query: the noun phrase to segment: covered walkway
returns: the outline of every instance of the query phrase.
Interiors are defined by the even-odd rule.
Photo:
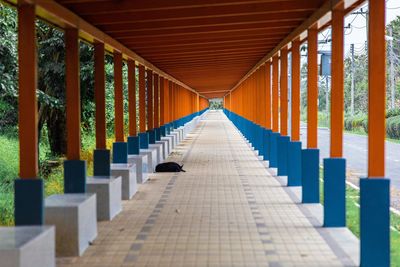
[[[58,266],[177,266],[318,266],[356,266],[343,249],[314,226],[316,218],[304,211],[305,204],[300,204],[274,176],[267,173],[265,165],[256,155],[233,125],[221,111],[209,111],[196,128],[168,159],[184,163],[185,173],[151,174],[149,182],[140,186],[134,198],[123,203],[123,211],[112,221],[99,223],[99,234],[97,239],[81,258],[58,258]]]

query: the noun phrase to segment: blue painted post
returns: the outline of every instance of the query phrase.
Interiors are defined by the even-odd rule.
[[[149,144],[155,144],[156,140],[156,135],[154,129],[153,130],[149,130],[147,131],[149,139],[147,140],[149,140]]]
[[[64,193],[85,193],[86,191],[86,161],[80,160],[65,160],[64,163]]]
[[[360,178],[360,239],[361,267],[369,267],[382,266],[386,267],[390,266],[390,180],[381,178],[377,179],[371,178]]]
[[[346,159],[342,158],[325,158],[323,164],[324,162],[324,227],[346,227],[346,206],[345,197],[346,183],[345,185],[346,177]]]
[[[128,162],[128,146],[126,142],[117,142],[113,143],[113,163],[123,164],[127,164]]]
[[[23,178],[25,179],[16,179],[14,182],[14,187],[15,191],[14,198],[14,212],[15,224],[16,226],[35,225],[44,225],[44,184],[42,179],[33,178],[29,179]]]
[[[110,150],[106,149],[96,149],[95,151],[94,149],[93,160],[93,175],[95,176],[108,177],[111,175],[110,162]]]
[[[300,141],[291,141],[288,145],[287,161],[288,175],[288,180],[287,186],[301,186],[301,163],[302,145]]]
[[[155,137],[156,141],[160,141],[161,139],[161,128],[156,128],[154,129],[155,133]]]
[[[160,126],[160,131],[161,137],[165,137],[167,133],[166,130],[166,126],[164,125],[162,126]]]
[[[264,160],[270,160],[270,136],[272,132],[270,129],[264,129],[263,134],[263,144],[264,156]]]
[[[140,153],[140,137],[138,136],[129,136],[128,139],[128,155],[139,155]]]
[[[147,132],[143,132],[145,133],[139,133],[140,141],[140,149],[148,149],[149,147],[149,136]]]
[[[288,173],[288,148],[288,144],[290,140],[290,136],[280,136],[278,139],[278,149],[277,154],[278,176],[286,176]]]
[[[280,134],[275,132],[271,132],[270,137],[270,148],[269,163],[269,167],[276,168],[278,167],[278,139],[280,136]]]
[[[302,184],[302,203],[320,203],[319,188],[319,149],[303,149],[301,154]]]

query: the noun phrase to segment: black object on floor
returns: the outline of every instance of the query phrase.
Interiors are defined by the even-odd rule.
[[[184,172],[186,171],[182,169],[183,167],[183,165],[179,165],[178,163],[174,162],[165,162],[157,165],[155,171],[158,172]]]

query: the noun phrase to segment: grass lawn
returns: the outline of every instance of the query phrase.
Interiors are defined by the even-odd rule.
[[[17,137],[9,137],[4,135],[0,135],[0,225],[9,226],[14,225],[14,180],[18,177],[19,161],[19,145]],[[63,193],[63,170],[62,161],[65,159],[61,157],[55,158],[50,155],[48,145],[44,142],[39,144],[40,172],[39,177],[44,180],[45,192],[45,196]],[[81,154],[81,159],[87,161],[87,173],[89,176],[93,174],[93,152],[95,140],[93,136],[84,136]],[[111,148],[114,138],[112,137],[107,139],[107,148]],[[52,166],[48,164],[49,161],[53,162],[55,161],[60,163]]]

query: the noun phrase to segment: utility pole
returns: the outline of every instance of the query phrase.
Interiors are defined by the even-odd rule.
[[[352,117],[354,114],[354,89],[355,85],[354,74],[355,70],[354,63],[354,44],[352,44],[350,45],[351,59],[351,98],[350,113]]]
[[[389,49],[390,71],[390,89],[391,97],[390,108],[393,109],[395,108],[395,86],[394,67],[393,60],[394,62],[393,45],[393,32],[392,27],[388,27],[389,35]]]

